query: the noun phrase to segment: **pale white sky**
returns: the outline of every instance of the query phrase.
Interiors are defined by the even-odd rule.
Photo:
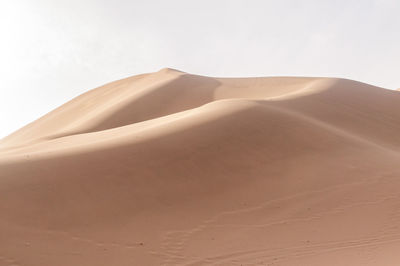
[[[140,73],[156,71],[163,67],[171,67],[192,73],[215,76],[330,76],[350,78],[392,89],[400,88],[400,1],[396,0],[236,0],[87,0],[0,0],[0,138],[5,136],[85,91],[113,80]]]

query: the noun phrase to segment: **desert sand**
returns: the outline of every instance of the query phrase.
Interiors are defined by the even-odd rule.
[[[230,265],[400,265],[400,93],[347,79],[331,78],[271,77],[261,78],[216,78],[194,75],[171,69],[163,69],[158,72],[140,75],[113,82],[85,93],[0,141],[0,265],[40,266]]]

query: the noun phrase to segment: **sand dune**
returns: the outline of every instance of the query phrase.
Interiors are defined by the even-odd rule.
[[[400,136],[400,93],[350,80],[331,78],[272,77],[262,78],[215,78],[193,75],[171,69],[163,69],[158,72],[141,75],[113,82],[85,93],[0,141],[0,265],[42,266],[65,265],[105,266],[158,265],[400,265],[400,232],[400,171],[399,164]]]

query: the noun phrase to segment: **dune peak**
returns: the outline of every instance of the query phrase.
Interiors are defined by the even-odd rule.
[[[165,67],[163,68],[162,68],[157,72],[162,73],[177,73],[175,72],[182,73],[186,73],[184,72],[173,68]]]

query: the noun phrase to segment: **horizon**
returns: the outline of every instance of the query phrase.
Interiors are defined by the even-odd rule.
[[[400,67],[400,52],[398,48],[400,37],[397,33],[400,23],[397,13],[400,8],[400,2],[391,0],[345,1],[330,3],[315,1],[300,3],[293,1],[255,1],[250,4],[245,1],[208,1],[196,2],[168,1],[129,1],[119,0],[112,3],[105,1],[60,1],[54,2],[46,0],[34,1],[23,0],[18,2],[0,3],[1,27],[4,40],[0,45],[0,52],[3,59],[0,64],[2,91],[0,110],[0,139],[8,135],[82,93],[115,80],[168,67],[199,75],[218,77],[304,76],[346,78],[389,89],[400,88],[397,71]]]

